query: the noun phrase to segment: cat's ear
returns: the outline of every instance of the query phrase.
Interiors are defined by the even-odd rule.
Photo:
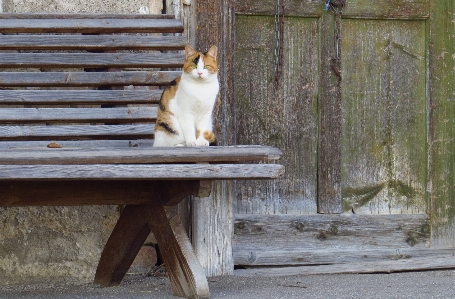
[[[195,54],[196,52],[190,45],[186,45],[185,48],[185,52],[186,58],[187,58]]]
[[[212,57],[216,60],[217,58],[217,48],[216,46],[212,46],[207,52],[207,56],[208,55]]]

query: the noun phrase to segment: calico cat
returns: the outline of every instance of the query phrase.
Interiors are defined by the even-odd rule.
[[[185,46],[185,53],[186,57],[183,68],[182,75],[165,88],[161,97],[159,105],[158,114],[155,126],[155,138],[154,147],[173,146],[207,146],[216,139],[212,131],[212,113],[219,90],[217,55],[217,47],[213,46],[205,53],[195,51],[190,45]]]

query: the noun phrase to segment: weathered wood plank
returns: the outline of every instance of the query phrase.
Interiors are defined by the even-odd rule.
[[[429,130],[430,164],[429,183],[430,199],[429,204],[432,215],[433,235],[433,244],[437,247],[455,247],[455,241],[455,140],[455,35],[455,0],[431,1],[431,13],[432,17],[429,24],[430,37],[429,58],[430,75]]]
[[[319,17],[324,11],[324,5],[321,1],[303,0],[291,0],[285,2],[285,16],[312,17]],[[274,15],[276,10],[276,2],[271,0],[260,1],[248,0],[235,0],[235,11],[237,14],[256,15]]]
[[[199,181],[167,181],[165,182],[152,182],[148,184],[151,190],[150,203],[145,205],[127,205],[122,212],[120,217],[103,251],[95,276],[94,282],[103,286],[111,286],[120,284],[123,278],[126,274],[138,252],[151,231],[151,227],[148,222],[154,222],[154,218],[156,209],[163,209],[162,205],[167,202],[172,202],[176,204],[189,195],[198,189]],[[172,256],[175,252],[169,252],[167,256]],[[166,247],[160,239],[162,248]]]
[[[143,89],[145,90],[0,90],[0,105],[7,104],[53,105],[84,104],[90,105],[101,104],[121,105],[130,104],[157,104],[159,101],[163,90]]]
[[[0,200],[0,206],[4,207],[27,206],[65,206],[86,205],[149,204],[151,196],[150,181],[98,181],[94,182],[84,181],[60,181],[38,181],[21,181],[11,182],[1,181],[0,186],[2,193]]]
[[[93,50],[128,50],[132,49],[139,50],[182,50],[187,42],[185,36],[167,36],[113,35],[0,35],[0,49],[3,50]]]
[[[152,138],[154,133],[154,124],[139,124],[137,125],[80,125],[38,126],[0,126],[0,140],[63,140],[86,139],[131,139]]]
[[[149,224],[162,251],[163,258],[172,287],[175,296],[181,297],[207,299],[210,297],[208,284],[205,272],[194,253],[193,249],[184,228],[178,215],[176,207],[165,207],[156,204],[151,207],[151,215]]]
[[[284,23],[284,35],[282,75],[276,89],[275,56],[275,18],[271,16],[236,16],[236,50],[234,66],[235,100],[231,102],[232,115],[236,116],[232,126],[233,131],[231,144],[266,144],[276,146],[283,151],[282,163],[286,166],[286,174],[278,180],[271,182],[235,182],[234,197],[237,201],[236,205],[237,213],[254,213],[275,214],[284,213],[307,214],[316,212],[317,185],[318,111],[318,95],[320,90],[319,47],[320,43],[319,24],[317,19],[309,18],[285,18]],[[251,30],[251,28],[263,28],[260,30]]]
[[[3,149],[0,158],[0,165],[27,164],[133,164],[167,163],[202,162],[238,162],[275,160],[279,158],[281,153],[278,149],[265,146],[232,146],[220,147],[212,146],[210,147],[197,147],[151,148],[147,149],[133,148],[100,148],[86,149],[82,148],[58,149],[50,149],[45,147],[26,149],[13,149],[11,150]]]
[[[372,263],[383,263],[396,261],[402,259],[411,259],[424,256],[436,258],[441,255],[448,254],[455,254],[455,250],[451,249],[445,250],[406,248],[351,250],[345,248],[339,249],[336,248],[308,250],[304,251],[296,248],[293,250],[270,250],[261,252],[243,251],[235,251],[235,262],[238,267],[253,268],[265,268],[273,266],[289,267],[306,266],[310,267],[313,266],[318,267],[326,265],[336,265]],[[254,264],[251,263],[255,258]]]
[[[234,271],[234,274],[240,276],[278,276],[299,275],[322,274],[341,274],[362,273],[366,274],[371,273],[389,273],[409,271],[435,270],[450,269],[455,268],[455,263],[454,256],[455,252],[452,248],[447,250],[405,250],[395,253],[391,252],[389,257],[388,252],[384,252],[385,259],[373,261],[362,261],[363,256],[358,256],[355,261],[347,263],[338,263],[313,266],[285,267],[241,269]],[[328,253],[327,256],[332,255],[337,253]],[[340,253],[341,258],[344,253]]]
[[[176,196],[189,190],[191,194],[198,194],[199,181],[196,180],[190,181],[181,180],[177,181],[134,181],[130,180],[112,181],[63,181],[19,181],[11,182],[1,181],[0,186],[2,191],[2,195],[0,199],[0,206],[5,207],[32,206],[54,206],[95,205],[121,205],[125,204],[138,205],[150,204],[152,200],[160,200],[156,196],[160,191],[168,194],[168,199],[165,203],[172,201],[177,202]],[[171,187],[166,189],[163,187]]]
[[[347,1],[346,7],[343,11],[343,18],[380,19],[386,19],[421,20],[429,18],[430,12],[429,13],[430,0],[377,0],[373,1],[365,0],[356,0],[354,1]]]
[[[341,119],[342,115],[341,108],[341,50],[339,37],[341,24],[340,15],[333,16],[329,14],[325,14],[321,19],[320,27],[322,40],[321,45],[321,77],[324,78],[321,82],[321,86],[319,106],[318,155],[318,180],[317,184],[318,208],[318,213],[341,213],[341,140],[342,136],[341,129]]]
[[[94,280],[94,284],[100,285],[104,287],[119,285],[133,262],[135,258],[151,231],[148,221],[151,217],[151,209],[150,205],[126,205],[121,214],[103,250],[96,272]]]
[[[234,62],[234,49],[235,45],[234,36],[235,31],[233,26],[235,22],[234,1],[226,0],[198,0],[195,5],[188,6],[183,5],[184,14],[189,17],[187,33],[190,41],[194,42],[198,49],[207,49],[215,43],[223,54],[218,56],[220,87],[219,100],[215,106],[214,121],[218,144],[223,145],[237,144],[230,141],[233,135],[232,124],[236,122],[229,106],[234,100],[233,76]],[[231,275],[234,268],[231,246],[232,226],[232,214],[233,198],[231,190],[232,182],[220,181],[214,181],[212,185],[212,192],[210,197],[200,198],[192,198],[191,202],[192,230],[192,243],[199,261],[205,269],[207,276]],[[173,3],[181,1],[174,0]]]
[[[5,68],[78,68],[86,67],[97,68],[151,68],[178,68],[182,67],[184,59],[184,54],[166,53],[0,53],[0,67]]]
[[[111,123],[115,123],[150,122],[156,120],[158,107],[120,107],[118,108],[4,108],[0,109],[0,124],[9,124],[50,123],[102,123],[106,122]]]
[[[429,17],[429,0],[379,0],[373,1],[359,0],[347,1],[343,14],[343,18],[360,18],[364,19],[368,18],[383,19],[425,19]],[[319,17],[325,13],[323,1],[301,0],[290,0],[285,2],[285,16],[311,17]],[[274,15],[276,10],[276,2],[271,0],[262,1],[246,0],[235,0],[235,9],[237,14],[256,15]]]
[[[253,266],[270,265],[295,265],[333,262],[333,258],[325,262],[316,256],[320,253],[357,251],[359,255],[363,252],[381,249],[394,250],[411,248],[416,249],[428,248],[430,243],[430,226],[427,214],[403,215],[241,215],[237,214],[234,229],[233,250],[236,264]],[[317,254],[313,258],[312,253]]]
[[[102,13],[0,13],[0,19],[61,19],[65,20],[68,19],[175,19],[175,16],[172,14],[118,14],[110,13],[112,14]]]
[[[426,211],[427,175],[428,171],[427,128],[427,94],[426,25],[424,21],[405,21],[355,20],[343,20],[342,91],[342,153],[343,177],[342,186],[343,210],[370,214],[387,213],[420,213]]]
[[[46,140],[38,141],[34,140],[18,141],[16,140],[0,141],[0,150],[13,149],[32,149],[47,148],[49,144],[53,142],[58,144],[62,148],[127,148],[131,147],[140,148],[151,148],[153,145],[153,139],[143,139],[131,138],[132,140],[125,139],[95,140],[89,140],[85,138],[81,140],[77,140],[77,138],[69,138],[69,140],[53,140],[49,138]],[[153,131],[153,126],[149,126],[144,132],[148,132]]]
[[[19,180],[98,180],[102,179],[119,180],[149,180],[160,179],[164,180],[179,179],[191,180],[208,179],[273,179],[278,177],[283,174],[284,170],[283,166],[275,164],[218,164],[214,165],[204,164],[179,164],[147,165],[115,165],[94,164],[90,165],[0,165],[0,179],[12,181]]]
[[[93,33],[179,33],[183,32],[183,25],[180,20],[172,19],[94,19],[90,18],[80,19],[36,19],[26,18],[22,19],[4,18],[0,23],[0,33]]]
[[[147,86],[166,85],[181,75],[181,71],[124,71],[120,72],[0,72],[0,87],[59,87],[82,86],[117,86],[136,85]]]

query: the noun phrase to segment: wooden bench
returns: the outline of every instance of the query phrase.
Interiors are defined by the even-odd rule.
[[[208,298],[209,294],[206,276],[193,251],[189,240],[177,214],[176,205],[188,195],[207,196],[210,191],[212,180],[271,179],[278,177],[283,171],[283,166],[258,162],[278,160],[281,154],[278,149],[265,146],[239,146],[152,148],[155,116],[161,92],[159,88],[179,76],[181,71],[160,70],[182,67],[184,55],[180,50],[184,48],[186,39],[178,34],[184,30],[181,22],[168,15],[100,15],[0,14],[0,206],[111,205],[126,205],[103,251],[95,277],[95,283],[105,286],[116,285],[120,283],[148,235],[153,232],[162,252],[166,267],[175,295],[192,298]]]

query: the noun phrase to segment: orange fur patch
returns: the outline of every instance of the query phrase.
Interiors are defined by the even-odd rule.
[[[178,78],[172,81],[170,85],[165,88],[163,92],[159,103],[159,107],[156,121],[155,130],[164,132],[171,135],[175,134],[176,130],[172,127],[172,123],[169,118],[174,114],[168,109],[169,103],[175,96],[180,80],[180,78]]]

